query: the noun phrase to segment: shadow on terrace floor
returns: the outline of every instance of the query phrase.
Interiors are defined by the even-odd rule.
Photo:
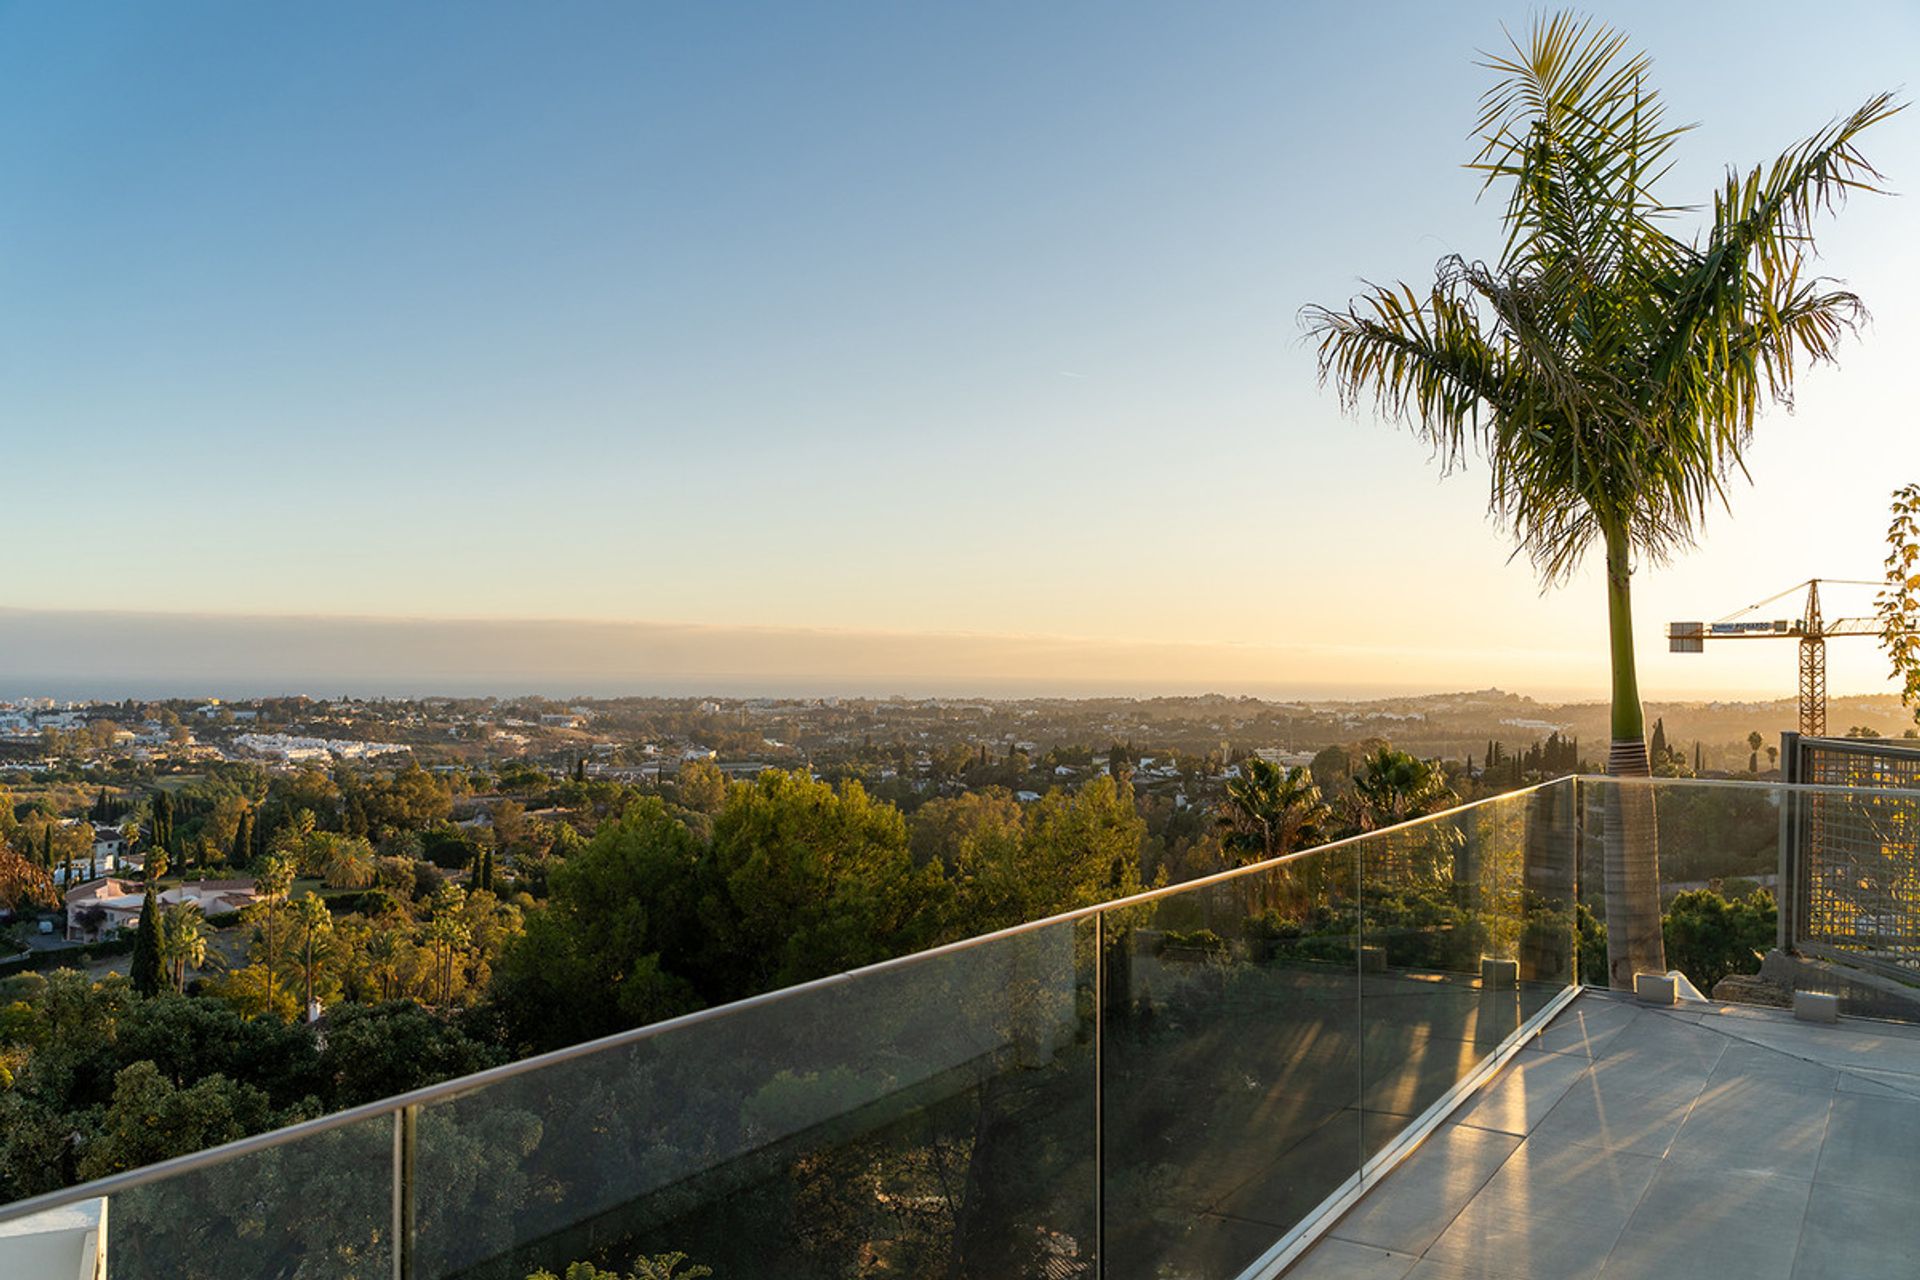
[[[1575,1278],[1684,1277],[1688,1280],[1802,1280],[1920,1275],[1920,1027],[1847,1020],[1835,1027],[1799,1023],[1783,1012],[1717,1005],[1655,1009],[1607,993],[1584,993],[1503,1071],[1286,1273],[1286,1280],[1571,1280]]]

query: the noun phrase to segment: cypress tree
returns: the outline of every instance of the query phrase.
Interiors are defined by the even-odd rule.
[[[160,791],[155,794],[152,809],[152,825],[153,844],[159,848],[166,849],[170,846],[172,831],[172,802],[168,792]]]
[[[143,996],[154,996],[160,988],[161,968],[157,937],[158,903],[150,882],[145,891],[140,922],[137,928],[130,969],[130,977],[135,990]]]
[[[231,860],[237,865],[246,866],[252,859],[253,828],[254,822],[251,809],[244,811],[236,829]]]

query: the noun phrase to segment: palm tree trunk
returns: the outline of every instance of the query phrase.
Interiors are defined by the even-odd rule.
[[[1661,926],[1656,815],[1650,783],[1607,784],[1605,800],[1604,856],[1609,984],[1615,990],[1631,990],[1637,972],[1666,972]],[[1619,778],[1647,778],[1651,775],[1633,646],[1630,587],[1630,550],[1624,529],[1609,528],[1606,533],[1606,561],[1612,677],[1611,738],[1608,773]]]

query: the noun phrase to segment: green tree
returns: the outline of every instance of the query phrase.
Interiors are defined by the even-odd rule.
[[[291,859],[280,853],[267,858],[256,878],[256,901],[244,910],[243,918],[261,938],[262,949],[257,958],[261,964],[266,1008],[270,1010],[278,1007],[275,996],[276,972],[282,961],[281,949],[286,939],[286,897],[294,878],[294,867]]]
[[[1747,174],[1730,171],[1698,236],[1668,230],[1682,210],[1654,194],[1682,128],[1667,125],[1643,55],[1629,54],[1624,35],[1563,13],[1535,21],[1529,41],[1487,61],[1498,80],[1483,98],[1475,170],[1505,195],[1505,246],[1494,265],[1448,256],[1424,293],[1404,284],[1374,287],[1343,310],[1309,307],[1305,318],[1319,345],[1320,372],[1350,409],[1367,399],[1413,428],[1451,469],[1476,447],[1491,465],[1491,513],[1510,528],[1546,583],[1565,582],[1596,545],[1604,553],[1612,679],[1610,772],[1633,777],[1651,773],[1634,659],[1630,583],[1635,562],[1657,563],[1689,544],[1736,474],[1758,412],[1789,395],[1800,362],[1830,360],[1864,312],[1858,297],[1807,271],[1816,217],[1879,180],[1857,145],[1862,134],[1900,109],[1891,95],[1877,94],[1852,113]],[[1651,792],[1612,788],[1604,857],[1613,986],[1630,986],[1635,971],[1664,969]]]
[[[267,1095],[258,1088],[233,1082],[220,1074],[210,1075],[183,1089],[168,1081],[151,1062],[137,1062],[121,1070],[115,1078],[112,1098],[96,1134],[86,1145],[76,1170],[80,1179],[92,1179],[218,1145],[267,1128],[273,1118]]]
[[[1225,832],[1223,844],[1243,865],[1273,858],[1323,841],[1332,813],[1308,771],[1300,767],[1284,768],[1255,756],[1241,762],[1241,777],[1228,779],[1220,822]]]
[[[726,800],[728,785],[725,773],[710,760],[690,760],[682,765],[675,781],[675,795],[681,805],[698,813],[714,814],[719,812]]]
[[[433,953],[440,1001],[443,1005],[451,1002],[459,967],[472,938],[471,927],[461,914],[467,900],[467,894],[457,885],[445,884],[433,895],[432,914],[424,929],[424,938]]]
[[[703,900],[701,917],[710,931],[702,990],[712,1001],[726,1000],[834,973],[923,948],[939,935],[950,892],[939,867],[914,868],[903,817],[893,806],[874,802],[857,781],[832,787],[798,771],[768,771],[751,783],[732,786],[714,822],[710,856],[713,884]]]
[[[1668,956],[1676,967],[1686,974],[1702,992],[1710,995],[1715,984],[1730,974],[1758,972],[1765,952],[1775,942],[1777,913],[1773,896],[1762,888],[1742,899],[1731,902],[1712,890],[1692,890],[1677,894],[1663,923]]]
[[[162,979],[163,967],[158,936],[162,930],[161,911],[151,881],[146,886],[130,964],[130,979],[135,990],[143,996],[153,996],[159,991]]]
[[[439,1081],[477,1072],[505,1061],[503,1050],[471,1034],[462,1020],[404,1000],[372,1005],[341,1004],[329,1012],[325,1047],[320,1064],[326,1079],[330,1104],[337,1108],[373,1102]]]
[[[524,935],[508,944],[494,979],[492,999],[519,1041],[536,1048],[560,1047],[697,1008],[700,1002],[686,976],[709,944],[700,925],[703,850],[692,832],[656,797],[635,801],[618,819],[602,826],[593,839],[551,869],[549,903],[528,913]],[[668,956],[680,972],[667,971]]]
[[[255,822],[253,810],[250,806],[243,810],[237,823],[228,861],[237,866],[243,867],[251,863],[255,849],[254,838]]]
[[[156,790],[153,796],[150,810],[151,850],[170,850],[174,839],[174,805],[172,795],[164,790]]]
[[[1351,801],[1355,826],[1362,831],[1369,831],[1434,813],[1457,803],[1459,798],[1446,783],[1444,772],[1436,762],[1422,761],[1405,752],[1381,746],[1363,760],[1355,776]]]
[[[303,987],[303,1009],[310,1018],[315,1002],[316,975],[320,965],[327,959],[327,944],[332,932],[332,916],[324,900],[310,890],[293,903],[293,919],[299,935],[300,965]]]
[[[198,968],[205,964],[208,952],[209,930],[200,906],[192,903],[179,903],[167,908],[159,917],[156,944],[161,969],[176,992],[184,992],[187,967]]]
[[[1891,519],[1886,538],[1888,552],[1885,562],[1885,584],[1876,597],[1876,612],[1881,625],[1881,640],[1891,662],[1893,678],[1902,683],[1902,699],[1920,724],[1920,484],[1910,484],[1893,491]]]
[[[1147,828],[1134,806],[1132,787],[1109,774],[1098,775],[1073,794],[1057,788],[1023,810],[985,808],[972,815],[971,827],[961,836],[954,860],[955,915],[949,935],[968,936],[1011,926],[1140,891],[1140,856]]]
[[[52,908],[61,902],[60,892],[44,868],[38,866],[14,849],[4,836],[0,836],[0,908],[13,909],[23,905],[35,905]]]

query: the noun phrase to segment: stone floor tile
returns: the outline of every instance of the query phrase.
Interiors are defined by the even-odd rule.
[[[1817,1181],[1837,1185],[1876,1188],[1892,1186],[1912,1187],[1920,1170],[1920,1101],[1837,1093],[1833,1096],[1826,1138],[1815,1175]],[[1920,1195],[1916,1195],[1916,1211],[1920,1211]]]
[[[1534,1218],[1592,1218],[1622,1226],[1642,1199],[1661,1163],[1657,1157],[1614,1151],[1535,1136],[1527,1141],[1504,1163],[1475,1200],[1505,1211]]]
[[[1436,1132],[1335,1226],[1330,1234],[1341,1239],[1414,1255],[1423,1252],[1509,1157],[1521,1140],[1514,1136],[1449,1125]]]
[[[1576,1081],[1587,1073],[1590,1061],[1582,1055],[1552,1054],[1521,1054],[1469,1101],[1456,1116],[1459,1124],[1524,1136],[1532,1130]]]
[[[1813,1184],[1797,1179],[1664,1162],[1608,1257],[1601,1275],[1607,1280],[1789,1280]]]
[[[1462,1211],[1427,1251],[1425,1257],[1459,1266],[1479,1274],[1513,1280],[1588,1280],[1597,1275],[1627,1221],[1625,1215],[1613,1220],[1584,1217],[1545,1219],[1516,1213],[1480,1197]]]
[[[1288,1280],[1402,1280],[1419,1259],[1416,1255],[1396,1252],[1331,1237],[1325,1238],[1284,1273]]]
[[[1856,1280],[1860,1277],[1920,1276],[1920,1217],[1912,1184],[1877,1188],[1849,1187],[1816,1182],[1812,1193],[1791,1280]]]

